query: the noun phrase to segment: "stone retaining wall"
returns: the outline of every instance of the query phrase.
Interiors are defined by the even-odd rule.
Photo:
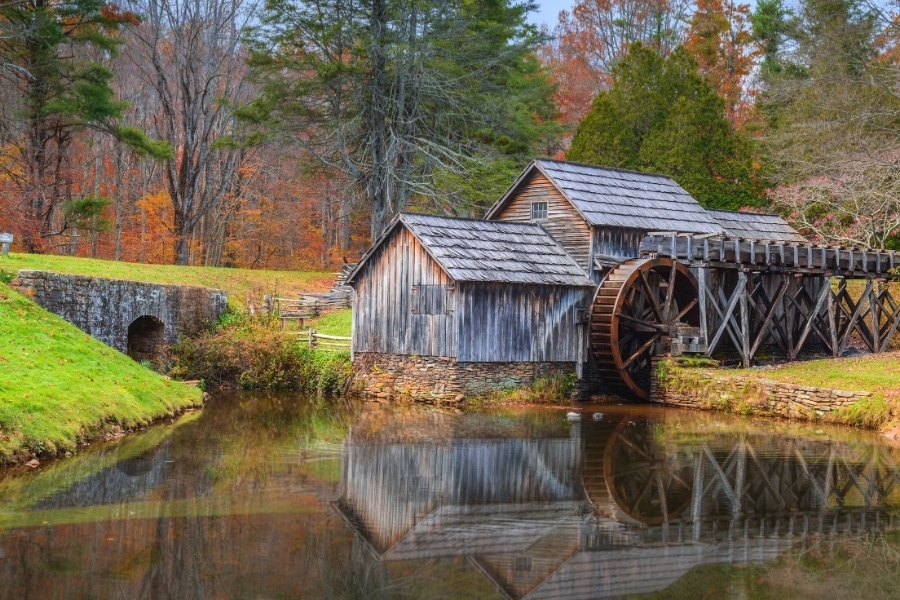
[[[683,370],[668,364],[662,369],[663,377],[653,377],[651,392],[652,401],[666,405],[705,410],[722,410],[744,414],[780,417],[799,420],[815,420],[839,422],[836,412],[846,408],[855,402],[872,396],[869,392],[849,391],[818,387],[803,386],[764,379],[723,376],[699,369]],[[661,374],[660,368],[654,363],[654,373]]]
[[[557,374],[566,375],[574,373],[575,365],[569,362],[551,363],[459,363],[454,358],[442,357],[369,353],[355,353],[354,358],[354,379],[351,387],[354,392],[370,399],[387,400],[407,400],[427,402],[458,402],[469,396],[476,396],[491,391],[529,385],[539,378]]]
[[[22,270],[11,284],[45,309],[58,315],[93,337],[124,353],[129,353],[129,327],[142,317],[153,318],[161,324],[165,343],[174,344],[182,333],[193,333],[219,318],[226,308],[227,296],[224,291],[195,286],[165,285],[36,271]],[[140,349],[136,358],[154,354],[155,350]],[[132,340],[132,345],[139,348],[140,344]]]

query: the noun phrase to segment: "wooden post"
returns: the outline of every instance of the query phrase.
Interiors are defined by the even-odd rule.
[[[739,274],[739,280],[740,297],[739,301],[740,319],[741,345],[740,351],[744,368],[749,368],[750,364],[750,328],[748,307],[747,300],[749,286],[750,284],[745,273],[742,270]]]
[[[872,328],[873,352],[878,353],[882,351],[882,346],[880,338],[880,327],[881,319],[879,297],[880,281],[874,281],[874,287],[870,288],[869,307],[872,320]]]
[[[710,270],[708,267],[698,269],[698,288],[700,319],[700,331],[703,338],[703,344],[706,345],[709,339],[706,290],[707,284],[707,278],[710,274]]]
[[[308,331],[308,342],[310,350],[315,349],[315,330],[311,328]]]
[[[835,312],[837,308],[834,301],[834,293],[832,290],[832,277],[825,277],[825,284],[829,292],[826,301],[826,308],[828,316],[828,322],[831,348],[833,356],[837,357],[840,353],[838,342],[837,320]]]

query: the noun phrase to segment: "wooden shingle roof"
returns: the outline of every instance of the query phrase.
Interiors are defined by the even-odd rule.
[[[518,191],[519,187],[535,169],[545,175],[576,209],[590,226],[609,226],[651,231],[675,231],[689,233],[722,233],[722,228],[693,197],[672,179],[666,176],[546,159],[540,159],[533,162],[486,216],[489,220]]]
[[[381,245],[398,226],[405,226],[418,240],[429,254],[452,279],[462,282],[496,282],[595,287],[584,272],[560,244],[541,227],[535,224],[486,221],[413,214],[400,214],[388,228],[383,236],[363,257],[348,280],[353,281],[375,249]]]
[[[728,236],[749,239],[804,243],[808,241],[779,216],[768,214],[744,213],[727,211],[709,210],[714,219],[725,229]]]

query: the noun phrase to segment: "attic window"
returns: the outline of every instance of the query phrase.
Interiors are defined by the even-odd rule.
[[[547,219],[548,215],[548,202],[531,202],[531,220],[538,220]]]
[[[533,569],[532,558],[529,556],[520,556],[515,556],[514,571],[519,572],[531,572]]]

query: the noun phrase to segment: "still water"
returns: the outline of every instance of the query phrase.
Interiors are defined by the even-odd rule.
[[[577,422],[560,409],[493,409],[462,413],[431,408],[335,405],[295,396],[219,395],[202,410],[122,439],[85,448],[75,456],[31,470],[0,473],[0,598],[210,598],[598,598],[655,595],[660,598],[839,597],[899,597],[900,553],[895,527],[900,528],[900,451],[869,433],[667,409],[609,405],[584,407]]]

